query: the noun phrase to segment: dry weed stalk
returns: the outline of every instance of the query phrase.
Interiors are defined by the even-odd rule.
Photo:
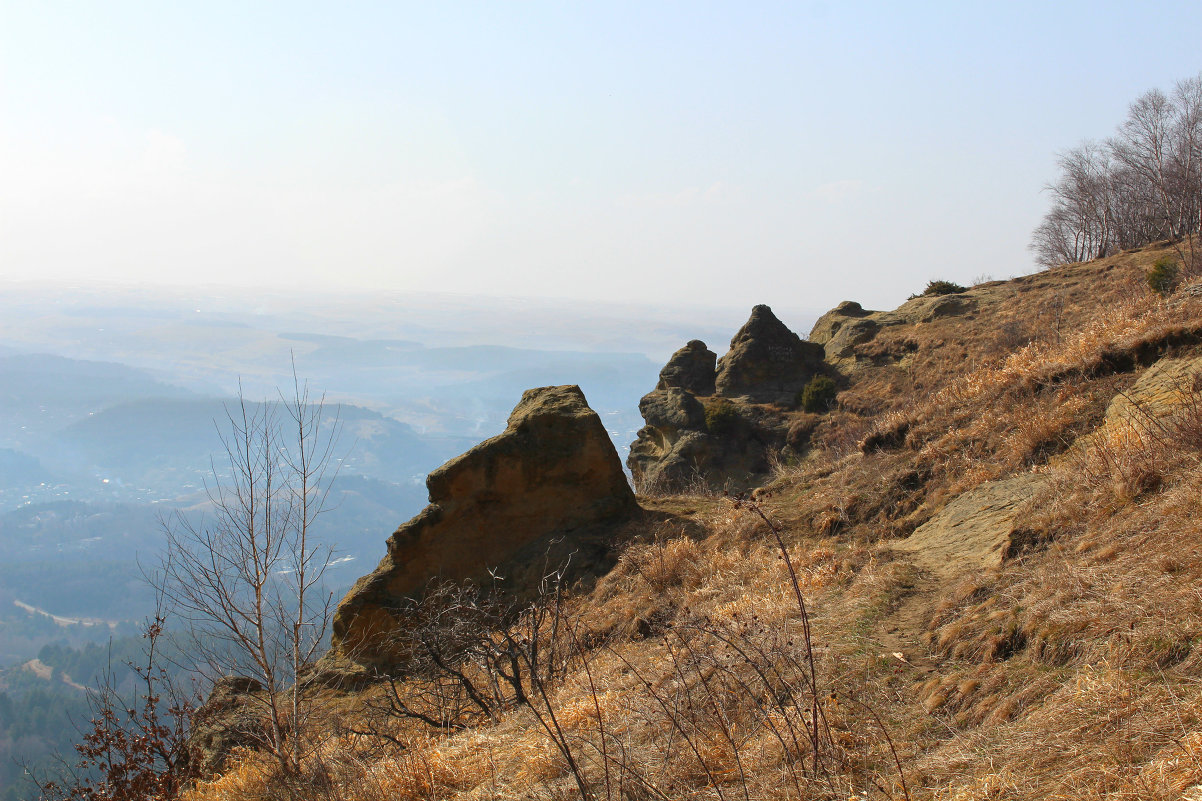
[[[688,615],[665,633],[661,645],[667,680],[657,671],[638,664],[614,646],[608,649],[621,661],[657,714],[658,727],[666,727],[663,751],[670,754],[672,739],[679,739],[706,782],[722,798],[726,797],[723,787],[731,785],[748,800],[755,782],[748,761],[763,736],[773,743],[778,763],[783,765],[796,798],[839,795],[853,761],[844,745],[857,740],[842,733],[842,727],[860,725],[847,722],[846,710],[832,718],[831,710],[839,707],[835,695],[823,691],[819,684],[813,632],[798,570],[780,527],[757,502],[739,496],[732,501],[735,509],[751,513],[767,527],[787,575],[801,637],[793,637],[789,615],[778,620],[730,609],[728,616]],[[910,797],[900,759],[886,728],[875,710],[851,697],[850,702],[884,733],[904,798]],[[865,778],[888,798],[893,794],[869,774]],[[646,777],[638,777],[643,784],[650,785]]]

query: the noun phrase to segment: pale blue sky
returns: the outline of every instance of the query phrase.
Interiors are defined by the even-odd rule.
[[[1034,269],[1025,245],[1047,202],[1039,189],[1053,176],[1055,151],[1110,133],[1135,95],[1202,71],[1202,3],[732,3],[26,3],[0,1],[0,278],[401,289],[688,304],[827,308],[846,298],[891,308],[931,278],[1005,277]]]

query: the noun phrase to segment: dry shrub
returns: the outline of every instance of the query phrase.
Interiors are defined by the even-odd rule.
[[[1110,420],[1093,435],[1083,440],[1082,445],[1070,463],[1081,489],[1092,494],[1090,501],[1095,508],[1108,509],[1130,503],[1160,489],[1170,477],[1180,475],[1196,467],[1202,459],[1202,388],[1196,380],[1178,386],[1168,411],[1160,413],[1128,397],[1128,412],[1117,419]]]
[[[987,753],[990,768],[968,779],[958,779],[935,798],[954,799],[1028,798],[1063,799],[1179,799],[1182,791],[1202,778],[1196,755],[1197,719],[1195,707],[1163,683],[1147,682],[1136,675],[1105,664],[1082,669],[1071,681],[1059,684],[1044,677],[1045,698],[1018,714],[986,719],[985,725],[931,760],[930,767],[955,775],[959,769],[981,761]]]
[[[461,786],[461,781],[454,766],[450,765],[440,751],[427,743],[414,744],[400,757],[392,760],[373,764],[363,782],[375,785],[371,789],[373,796],[398,801],[414,801],[444,797],[447,790],[455,790]]]
[[[872,419],[837,410],[829,413],[824,425],[818,428],[811,440],[812,445],[820,451],[825,461],[836,461],[860,450],[860,444],[869,433],[872,425]]]
[[[231,755],[230,765],[223,774],[210,781],[199,781],[184,797],[185,801],[254,801],[272,798],[272,778],[277,768],[262,754],[251,751],[242,751]]]
[[[957,749],[940,749],[928,755],[926,769],[950,776],[964,770],[973,778],[956,782],[940,798],[1006,798],[1174,799],[1202,778],[1194,746],[1202,705],[1196,678],[1202,662],[1202,598],[1196,590],[1202,577],[1202,559],[1195,544],[1202,535],[1195,504],[1202,489],[1202,467],[1188,438],[1132,436],[1122,440],[1110,434],[1054,468],[1053,483],[1038,512],[1060,537],[1049,549],[1006,566],[992,585],[964,584],[948,596],[933,620],[932,643],[939,652],[966,665],[953,688],[950,680],[936,682],[919,693],[927,706],[952,717],[973,748],[953,758]],[[1159,490],[1139,484],[1137,466],[1154,464]],[[1170,419],[1194,424],[1192,410]],[[980,772],[986,754],[994,769]]]
[[[821,415],[809,413],[802,413],[794,416],[788,428],[786,436],[786,444],[796,452],[801,453],[809,447],[811,436],[823,419]]]
[[[1147,493],[1159,489],[1170,466],[1166,463],[1164,449],[1142,432],[1126,423],[1108,427],[1091,440],[1080,462],[1082,478],[1098,497],[1107,497],[1120,505],[1134,501]]]
[[[1004,435],[998,454],[1005,469],[1018,470],[1045,463],[1049,457],[1066,449],[1074,438],[1071,433],[1089,406],[1089,398],[1081,393],[1079,385],[1062,387],[1048,398],[1036,398],[1032,409],[1023,409],[1024,414],[1016,421],[1012,429]]]

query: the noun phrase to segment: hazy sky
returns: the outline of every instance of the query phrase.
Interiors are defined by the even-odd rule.
[[[0,0],[0,278],[136,281],[330,288],[381,288],[687,304],[828,308],[846,297],[890,309],[931,278],[1007,277],[1034,269],[1025,245],[1047,202],[1040,187],[1053,176],[1055,151],[1110,133],[1135,95],[1202,71],[1202,3],[655,3],[596,3],[12,2]]]

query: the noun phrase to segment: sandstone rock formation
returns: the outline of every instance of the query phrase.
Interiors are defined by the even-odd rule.
[[[1188,355],[1163,357],[1148,367],[1130,388],[1114,396],[1108,404],[1101,424],[1094,430],[1078,438],[1070,453],[1082,453],[1100,444],[1109,448],[1124,447],[1126,443],[1152,440],[1173,435],[1173,417],[1180,414],[1193,415],[1196,409],[1198,393],[1202,386],[1202,356]]]
[[[872,316],[879,313],[863,309],[860,303],[848,300],[842,302],[832,309],[821,316],[815,323],[809,335],[809,341],[820,344],[824,344],[832,339],[845,324],[854,320]]]
[[[1105,416],[1105,426],[1112,430],[1138,428],[1155,428],[1157,420],[1168,417],[1188,404],[1195,403],[1195,394],[1202,385],[1202,357],[1163,357],[1146,370],[1129,390],[1116,396],[1108,405]]]
[[[638,433],[626,462],[641,492],[674,492],[700,485],[715,489],[743,490],[759,484],[771,470],[771,456],[785,445],[788,429],[787,419],[772,407],[733,403],[725,399],[707,399],[707,404],[726,403],[730,413],[721,430],[711,430],[705,420],[705,408],[699,400],[679,389],[653,391],[642,399],[639,408],[647,423]]]
[[[824,351],[821,345],[805,341],[785,326],[766,305],[758,305],[753,308],[750,318],[732,339],[729,352],[717,362],[716,393],[725,397],[744,398],[753,402],[792,406],[798,393],[821,368]]]
[[[708,464],[715,444],[707,433],[704,408],[694,396],[680,388],[656,389],[640,400],[639,408],[646,424],[639,432],[627,461],[637,484],[644,491],[652,489],[678,489],[691,482],[698,468]]]
[[[384,665],[389,661],[387,632],[399,624],[396,610],[410,598],[420,595],[431,580],[490,582],[492,575],[501,575],[504,587],[518,595],[536,585],[547,557],[556,562],[572,553],[574,566],[586,568],[607,557],[605,536],[614,523],[638,509],[617,454],[603,425],[576,385],[528,389],[510,416],[506,430],[432,472],[427,480],[431,505],[389,537],[387,554],[374,572],[360,579],[339,605],[333,621],[332,654],[365,665]]]
[[[915,564],[936,576],[953,577],[961,572],[999,566],[1010,551],[1024,544],[1018,541],[1023,535],[1018,523],[1024,507],[1044,484],[1046,478],[1037,474],[1023,474],[1003,480],[986,482],[956,497],[933,518],[915,530],[912,535],[893,546],[896,550],[912,554]]]
[[[776,318],[768,306],[755,306],[749,320],[732,339],[730,352],[715,364],[715,355],[696,339],[675,353],[661,372],[657,388],[640,400],[640,411],[646,423],[633,444],[627,462],[641,491],[677,491],[699,483],[715,488],[745,489],[758,483],[769,472],[771,456],[786,446],[789,427],[786,411],[795,405],[798,393],[822,367],[822,347],[805,342]]]
[[[921,296],[909,300],[893,311],[870,311],[853,301],[845,301],[821,316],[816,322],[809,335],[810,342],[823,346],[825,361],[842,370],[853,370],[862,365],[857,358],[857,346],[870,342],[886,327],[929,323],[939,319],[968,315],[977,309],[979,301],[968,292],[945,295]]]
[[[656,390],[664,390],[678,388],[699,396],[708,396],[714,394],[716,375],[716,354],[708,349],[703,341],[691,340],[685,346],[674,353],[660,373]]]
[[[881,319],[886,313],[864,310],[860,304],[853,301],[845,301],[820,317],[811,330],[809,340],[824,347],[825,356],[829,361],[842,362],[849,359],[854,360],[854,347],[874,338],[883,325]],[[902,322],[899,317],[896,322],[888,321],[894,324]]]

